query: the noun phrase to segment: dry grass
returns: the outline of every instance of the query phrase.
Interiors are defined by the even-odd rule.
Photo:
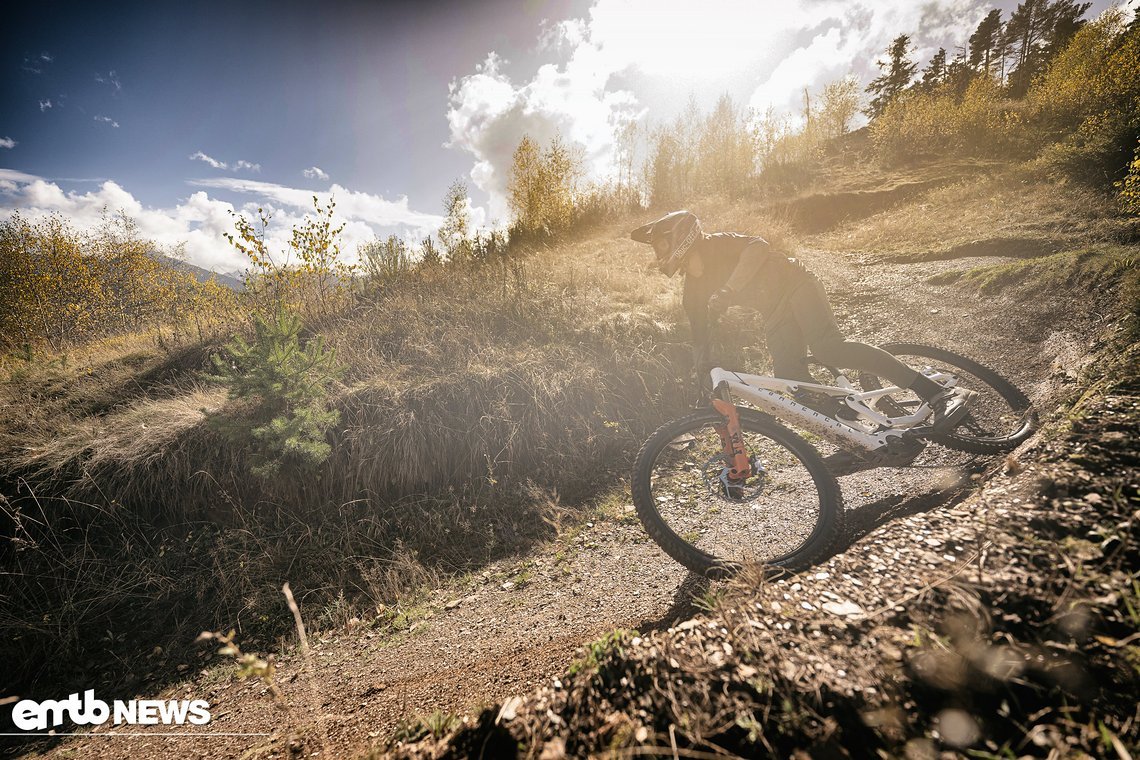
[[[989,239],[1038,239],[1044,242],[1073,246],[1102,242],[1128,242],[1136,239],[1140,229],[1135,221],[1121,217],[1113,199],[1107,195],[1078,185],[1065,185],[1044,181],[1021,170],[1012,169],[988,176],[964,180],[933,191],[915,200],[813,238],[812,243],[817,247],[883,255],[888,258],[911,257],[917,253],[944,251],[958,245]]]
[[[931,277],[930,281],[936,284],[959,282],[973,287],[981,294],[994,293],[1015,285],[1036,291],[1057,292],[1068,290],[1079,292],[1091,292],[1114,289],[1124,280],[1136,279],[1139,263],[1135,249],[1121,246],[1098,246],[1074,251],[1067,251],[1030,260],[949,271]]]
[[[76,660],[104,662],[138,642],[144,648],[188,642],[202,629],[237,627],[247,642],[272,637],[286,621],[276,589],[286,580],[312,600],[306,607],[314,625],[389,603],[438,579],[542,540],[601,485],[623,476],[629,456],[645,433],[684,404],[688,351],[673,288],[650,269],[652,253],[627,238],[634,221],[622,222],[561,247],[534,251],[523,260],[409,275],[315,325],[348,369],[332,400],[341,413],[332,455],[316,472],[264,483],[250,476],[246,453],[209,423],[212,415],[241,420],[245,408],[202,380],[215,345],[165,351],[147,337],[104,343],[83,355],[13,364],[0,388],[5,404],[0,451],[6,498],[0,518],[20,538],[0,626],[11,683],[62,676]],[[112,630],[111,639],[83,635],[90,630]]]
[[[208,414],[221,408],[225,400],[225,390],[197,388],[184,395],[166,399],[146,399],[103,417],[86,418],[74,427],[72,432],[30,449],[15,460],[16,466],[29,472],[38,480],[49,478],[66,464],[82,460],[89,471],[107,467],[129,468],[147,464],[168,455],[170,447],[189,430],[204,421]]]

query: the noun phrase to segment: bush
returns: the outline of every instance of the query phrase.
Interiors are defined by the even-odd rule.
[[[249,260],[250,266],[245,275],[246,298],[256,313],[269,318],[283,310],[296,312],[309,317],[327,317],[346,304],[349,286],[357,268],[341,261],[340,237],[345,225],[334,226],[335,200],[323,207],[314,195],[314,216],[307,216],[302,223],[293,227],[287,251],[273,252],[265,238],[272,215],[258,207],[256,224],[240,214],[234,214],[235,234],[224,235],[232,246]]]
[[[383,241],[375,239],[361,245],[358,250],[359,265],[366,286],[382,290],[410,272],[414,266],[406,242],[394,234]]]
[[[986,156],[1006,154],[1016,146],[1022,130],[1023,119],[1016,103],[1004,97],[1000,85],[991,77],[979,76],[972,80],[961,97],[957,97],[950,85],[942,85],[929,92],[914,89],[895,99],[871,125],[872,139],[881,154],[890,159],[910,158],[930,154],[943,154],[949,151],[965,155]]]
[[[1063,138],[1076,129],[1083,120],[1103,109],[1102,94],[1092,85],[1103,72],[1123,31],[1122,13],[1115,7],[1082,28],[1058,55],[1044,75],[1035,81],[1027,95],[1027,107],[1042,142],[1051,142]]]
[[[327,409],[328,385],[342,372],[336,363],[334,350],[326,350],[320,336],[309,341],[302,347],[300,343],[301,319],[294,314],[279,310],[272,321],[255,314],[255,340],[249,344],[238,335],[228,346],[229,361],[215,356],[215,366],[222,380],[229,385],[231,399],[255,400],[254,426],[250,429],[244,420],[226,419],[219,423],[223,430],[239,440],[248,438],[252,444],[251,472],[261,477],[267,478],[298,469],[308,471],[328,458],[332,448],[325,439],[327,431],[339,421],[339,412]]]
[[[1127,170],[1140,134],[1140,80],[1135,73],[1140,67],[1140,26],[1124,27],[1119,11],[1114,9],[1080,31],[1050,69],[1034,86],[1028,98],[1033,126],[1048,144],[1041,153],[1041,164],[1051,173],[1099,185],[1120,179]]]
[[[1120,191],[1119,196],[1124,210],[1131,213],[1140,215],[1140,141],[1138,141],[1133,160],[1124,179],[1115,184]]]
[[[109,216],[93,232],[80,232],[56,214],[33,224],[18,213],[0,224],[0,351],[45,344],[57,351],[92,339],[167,324],[181,330],[187,323],[185,312],[192,313],[201,339],[205,320],[228,311],[232,305],[232,293],[213,282],[199,283],[189,274],[165,265],[156,258],[156,245],[139,237],[133,221],[125,215]]]

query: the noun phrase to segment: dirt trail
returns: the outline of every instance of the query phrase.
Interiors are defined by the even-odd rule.
[[[146,730],[138,738],[76,738],[44,752],[49,756],[141,757],[162,755],[226,757],[289,757],[291,746],[326,757],[358,754],[384,742],[404,717],[442,712],[465,712],[549,684],[575,660],[577,647],[616,627],[660,629],[691,615],[704,586],[667,557],[646,537],[626,496],[614,499],[614,508],[511,563],[492,565],[483,573],[436,592],[408,615],[408,628],[393,634],[359,626],[313,640],[316,683],[302,671],[303,659],[295,650],[278,660],[278,678],[288,710],[276,706],[261,682],[232,679],[233,668],[214,660],[207,668],[190,666],[185,682],[151,698],[205,698],[212,705],[211,731],[256,733],[268,736],[163,739]],[[1076,373],[1088,347],[1096,318],[1073,313],[1065,304],[1041,300],[1027,303],[1003,297],[973,298],[957,286],[930,286],[924,279],[943,270],[984,265],[982,258],[870,267],[855,255],[808,249],[801,254],[831,292],[838,317],[850,336],[876,343],[898,340],[932,343],[970,355],[1001,370],[1046,408],[1057,391]],[[966,494],[968,457],[932,448],[912,467],[855,474],[840,479],[854,542],[879,544],[885,531],[899,532],[900,518],[954,505]],[[324,739],[312,718],[323,712]]]

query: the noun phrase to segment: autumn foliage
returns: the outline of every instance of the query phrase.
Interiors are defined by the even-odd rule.
[[[7,351],[45,346],[56,351],[98,337],[159,327],[200,339],[212,326],[214,317],[225,314],[232,306],[233,294],[213,280],[200,284],[189,274],[160,262],[154,244],[140,237],[132,221],[124,215],[106,217],[96,231],[79,232],[62,216],[54,215],[33,223],[18,213],[0,224],[0,349]]]

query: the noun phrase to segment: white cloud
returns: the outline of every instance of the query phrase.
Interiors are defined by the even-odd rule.
[[[114,128],[119,128],[119,123],[113,119],[109,117],[102,115],[97,115],[93,117],[95,121],[108,124]]]
[[[49,64],[54,61],[54,57],[49,53],[45,51],[38,55],[32,56],[25,56],[21,67],[23,70],[33,74],[42,74],[44,69],[45,64]]]
[[[0,195],[11,193],[15,192],[20,184],[25,184],[40,179],[39,177],[14,170],[8,169],[0,169]]]
[[[32,182],[41,179],[40,177],[10,169],[0,169],[0,181],[6,181],[24,183]]]
[[[39,100],[39,107],[42,112],[52,108],[53,104],[51,100],[47,99],[48,100]]]
[[[33,220],[57,211],[80,229],[92,229],[100,223],[104,213],[126,212],[138,225],[140,234],[169,250],[184,242],[187,260],[202,266],[227,272],[243,268],[248,262],[227,243],[222,234],[234,231],[232,212],[253,216],[260,205],[274,215],[267,238],[272,251],[287,251],[292,228],[312,211],[312,192],[257,181],[237,179],[201,180],[193,183],[205,188],[232,191],[253,196],[255,200],[239,205],[210,196],[207,190],[196,190],[172,208],[146,207],[117,183],[105,180],[97,189],[89,192],[67,191],[43,177],[8,169],[0,169],[0,218],[7,218],[16,210]],[[330,192],[336,199],[335,218],[346,223],[342,238],[342,252],[351,261],[359,245],[375,236],[397,234],[415,240],[435,231],[442,220],[438,216],[411,211],[406,198],[395,201],[333,185]],[[322,205],[328,202],[330,193],[317,193]]]
[[[197,160],[206,163],[216,169],[227,169],[228,167],[224,162],[218,161],[210,156],[201,151],[198,151],[188,156],[189,160]]]
[[[350,220],[358,220],[380,227],[390,227],[401,226],[426,232],[436,230],[442,222],[442,216],[415,211],[410,208],[406,195],[392,201],[377,195],[349,190],[335,183],[326,191],[315,192],[261,181],[233,178],[190,180],[191,185],[256,196],[292,208],[306,212],[312,209],[314,195],[323,206],[331,199],[336,201],[336,213]]]
[[[448,117],[451,146],[467,151],[475,160],[470,176],[476,186],[491,194],[494,213],[504,213],[506,184],[513,151],[524,133],[543,143],[557,133],[583,150],[588,178],[602,178],[615,171],[615,133],[633,120],[660,123],[678,116],[692,93],[709,102],[723,92],[732,91],[743,105],[763,109],[792,110],[801,102],[803,88],[816,89],[851,72],[866,83],[875,73],[874,62],[898,33],[909,33],[916,47],[915,59],[923,64],[940,45],[950,49],[965,40],[988,8],[971,0],[794,0],[780,4],[743,0],[708,0],[700,5],[698,19],[688,0],[596,0],[585,17],[545,27],[539,41],[541,51],[551,58],[528,79],[506,76],[503,62],[492,52],[474,72],[451,82]]]
[[[305,178],[312,179],[318,179],[322,181],[328,181],[330,178],[328,174],[319,167],[313,166],[303,171],[302,173]]]
[[[0,148],[11,149],[15,147],[18,143],[10,137],[4,137],[0,139]]]
[[[505,218],[508,174],[513,153],[524,134],[544,145],[557,135],[581,150],[588,180],[609,176],[615,164],[614,132],[638,116],[635,98],[626,91],[606,91],[605,84],[608,76],[601,76],[571,62],[565,69],[549,64],[542,66],[530,82],[518,86],[500,70],[502,61],[492,52],[475,73],[451,84],[449,117],[450,139],[448,146],[463,148],[477,159],[470,175],[475,185],[491,195],[491,216]]]
[[[111,85],[116,93],[121,91],[122,87],[115,70],[111,70],[107,75],[102,75],[96,71],[94,78],[95,82],[105,84]]]
[[[883,58],[890,42],[901,33],[909,34],[914,48],[913,60],[923,66],[940,46],[951,49],[964,42],[988,10],[987,6],[968,0],[938,0],[922,3],[899,2],[895,0],[858,0],[851,2],[836,0],[812,0],[810,7],[816,15],[811,38],[787,53],[776,67],[752,94],[749,105],[761,112],[770,105],[780,111],[797,107],[804,87],[814,90],[849,73],[854,73],[865,81],[878,74],[874,61]],[[803,26],[790,31],[804,33],[808,28]],[[808,0],[799,0],[799,5],[808,7]]]
[[[241,257],[223,240],[222,233],[232,231],[231,204],[210,198],[203,192],[194,193],[186,201],[171,209],[147,208],[114,181],[105,181],[95,190],[88,192],[65,192],[56,184],[41,177],[0,169],[0,218],[8,217],[17,210],[26,217],[35,220],[51,213],[61,213],[79,230],[91,230],[101,223],[104,213],[126,212],[138,225],[140,234],[168,250],[184,242],[187,258],[198,265],[224,270],[234,270],[242,265]]]
[[[199,150],[187,157],[191,160],[196,160],[201,161],[216,169],[226,170],[232,168],[225,162],[219,161]],[[238,160],[232,166],[234,171],[246,170],[254,172],[260,172],[262,166],[258,163],[255,163],[244,160]]]

